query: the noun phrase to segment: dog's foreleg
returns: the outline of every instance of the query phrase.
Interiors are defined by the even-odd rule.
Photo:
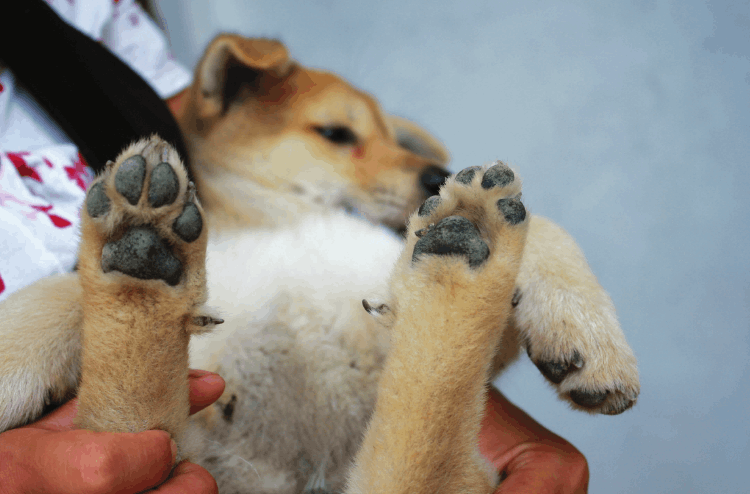
[[[512,309],[512,301],[526,235],[526,211],[519,199],[520,182],[504,164],[499,163],[489,169],[473,168],[460,173],[445,185],[439,195],[428,199],[411,219],[406,247],[390,282],[396,320],[391,331],[391,347],[379,385],[376,408],[349,479],[347,493],[429,494],[490,493],[498,480],[478,452],[478,435],[484,410],[487,380],[494,354]]]
[[[618,414],[628,409],[635,403],[640,387],[635,357],[625,338],[617,319],[613,303],[592,272],[583,254],[572,238],[561,228],[545,218],[534,216],[530,220],[529,234],[517,283],[516,305],[512,320],[532,360],[546,377],[555,385],[560,396],[579,409],[595,413]]]
[[[168,431],[177,442],[179,459],[188,456],[182,441],[189,413],[188,386],[188,343],[190,335],[218,323],[216,319],[202,313],[201,308],[207,297],[205,282],[205,255],[207,235],[200,206],[186,172],[175,151],[157,137],[131,145],[89,189],[82,217],[82,239],[79,254],[80,275],[83,292],[83,354],[77,425],[88,429],[115,432],[136,432],[156,428]]]

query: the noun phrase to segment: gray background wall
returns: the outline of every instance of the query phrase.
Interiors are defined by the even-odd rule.
[[[747,493],[748,443],[750,293],[749,289],[750,171],[750,3],[722,1],[559,2],[550,0],[516,2],[434,1],[315,2],[224,0],[157,1],[178,59],[192,67],[211,36],[226,29],[248,35],[277,37],[286,43],[295,58],[305,64],[331,70],[377,96],[386,110],[416,120],[440,137],[453,153],[453,170],[501,158],[521,169],[526,203],[534,212],[552,218],[574,235],[618,308],[619,318],[640,361],[642,393],[636,408],[618,417],[592,417],[573,412],[559,401],[526,357],[497,383],[504,393],[546,426],[570,440],[591,462],[591,493]]]

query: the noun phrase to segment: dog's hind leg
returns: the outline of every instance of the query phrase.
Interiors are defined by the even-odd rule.
[[[47,406],[57,404],[74,394],[80,373],[81,327],[83,314],[80,302],[82,292],[77,274],[55,276],[44,279],[11,295],[0,304],[0,432],[29,422],[39,417]]]
[[[155,136],[132,145],[90,186],[82,213],[82,236],[79,254],[79,270],[83,295],[83,353],[77,424],[87,429],[115,432],[136,432],[156,428],[168,431],[178,444],[178,457],[186,457],[181,441],[188,417],[188,341],[191,334],[205,330],[218,321],[203,313],[202,306],[206,302],[205,263],[207,232],[203,224],[203,213],[185,169],[176,152],[165,142]]]
[[[439,194],[428,199],[410,220],[406,246],[391,278],[391,300],[388,304],[395,318],[391,333],[391,346],[379,385],[375,411],[349,479],[347,493],[429,494],[490,493],[497,481],[478,451],[478,435],[483,414],[487,382],[495,352],[512,309],[512,301],[527,231],[527,215],[520,198],[520,181],[506,165],[498,163],[491,167],[467,169],[448,181]]]

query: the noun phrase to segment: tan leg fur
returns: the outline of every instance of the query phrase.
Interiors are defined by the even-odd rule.
[[[188,341],[191,333],[202,329],[200,309],[206,298],[204,261],[207,235],[201,225],[197,238],[193,229],[187,242],[175,227],[190,208],[201,209],[188,183],[186,172],[174,150],[158,138],[154,137],[129,146],[89,190],[86,206],[82,210],[82,237],[79,253],[79,274],[83,295],[83,338],[82,367],[77,424],[86,429],[117,432],[136,432],[158,428],[170,432],[177,443],[180,457],[187,453],[179,448],[188,416]],[[157,247],[140,238],[152,231],[167,247],[180,267],[176,272],[160,273],[158,265],[152,273],[140,266],[130,267],[129,262],[143,251],[145,258],[154,259]],[[141,227],[139,240],[126,240],[136,227]]]
[[[521,188],[519,179],[507,181],[510,169],[498,163],[486,175],[498,170],[505,172],[506,180],[486,189],[482,184],[487,168],[474,170],[473,178],[451,179],[441,190],[439,203],[429,212],[424,206],[411,218],[406,246],[391,279],[392,301],[388,307],[396,317],[391,333],[392,344],[379,385],[376,407],[350,479],[348,493],[489,493],[497,482],[478,453],[477,439],[484,408],[486,385],[495,351],[511,311],[511,303],[526,236],[525,212],[517,199]],[[470,220],[489,247],[488,257],[477,266],[471,268],[462,256],[421,254],[413,260],[418,235],[426,237],[439,228],[443,219],[455,214]],[[515,210],[505,215],[498,207],[498,200],[515,201]],[[446,247],[440,244],[434,251],[441,254]]]

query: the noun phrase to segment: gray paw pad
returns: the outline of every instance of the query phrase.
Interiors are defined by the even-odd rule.
[[[428,216],[436,209],[440,202],[440,196],[435,195],[430,197],[422,204],[418,210],[418,215],[423,217]]]
[[[159,207],[171,204],[176,200],[179,192],[179,181],[177,175],[169,163],[162,162],[152,170],[148,193],[148,198],[149,204],[153,207]]]
[[[462,184],[466,185],[470,184],[474,177],[477,171],[482,169],[478,166],[473,166],[465,169],[459,172],[455,177],[455,181]]]
[[[542,374],[550,381],[555,384],[561,383],[569,372],[570,366],[564,362],[549,361],[545,362],[535,362],[535,364]]]
[[[635,398],[626,398],[626,399],[615,401],[612,406],[609,407],[602,410],[601,411],[602,414],[611,415],[617,415],[629,409],[636,403]]]
[[[572,401],[581,406],[587,408],[595,408],[601,405],[606,399],[610,391],[594,392],[595,391],[589,392],[578,390],[574,390],[569,393]]]
[[[526,210],[519,198],[505,198],[497,201],[497,207],[511,225],[515,225],[526,219]]]
[[[433,227],[415,244],[412,261],[416,262],[421,254],[444,255],[461,255],[467,258],[470,267],[476,267],[482,264],[489,256],[489,248],[482,238],[476,226],[467,219],[460,216],[451,216],[442,220]]]
[[[93,218],[95,218],[103,215],[109,212],[111,202],[104,190],[104,184],[101,182],[97,182],[88,191],[86,202],[86,208],[89,215]]]
[[[137,227],[130,230],[118,241],[106,243],[103,248],[101,265],[104,272],[117,271],[136,278],[145,280],[160,279],[173,286],[178,283],[182,272],[182,267],[179,261],[172,255],[170,245],[152,229],[148,227]]]
[[[202,217],[197,207],[194,203],[190,202],[185,205],[182,213],[175,221],[172,227],[173,231],[183,240],[186,242],[192,242],[200,236],[203,225]]]
[[[481,184],[484,189],[490,189],[494,187],[504,187],[514,181],[514,173],[508,166],[498,161],[498,163],[487,170],[482,180]]]
[[[555,384],[560,384],[570,372],[584,367],[584,361],[578,351],[574,351],[570,362],[563,360],[532,360],[541,373],[550,381]],[[531,359],[531,348],[528,344],[527,351]]]
[[[146,161],[142,156],[136,155],[124,161],[120,166],[115,176],[114,182],[116,191],[124,196],[132,206],[137,204],[141,195],[146,171]]]

